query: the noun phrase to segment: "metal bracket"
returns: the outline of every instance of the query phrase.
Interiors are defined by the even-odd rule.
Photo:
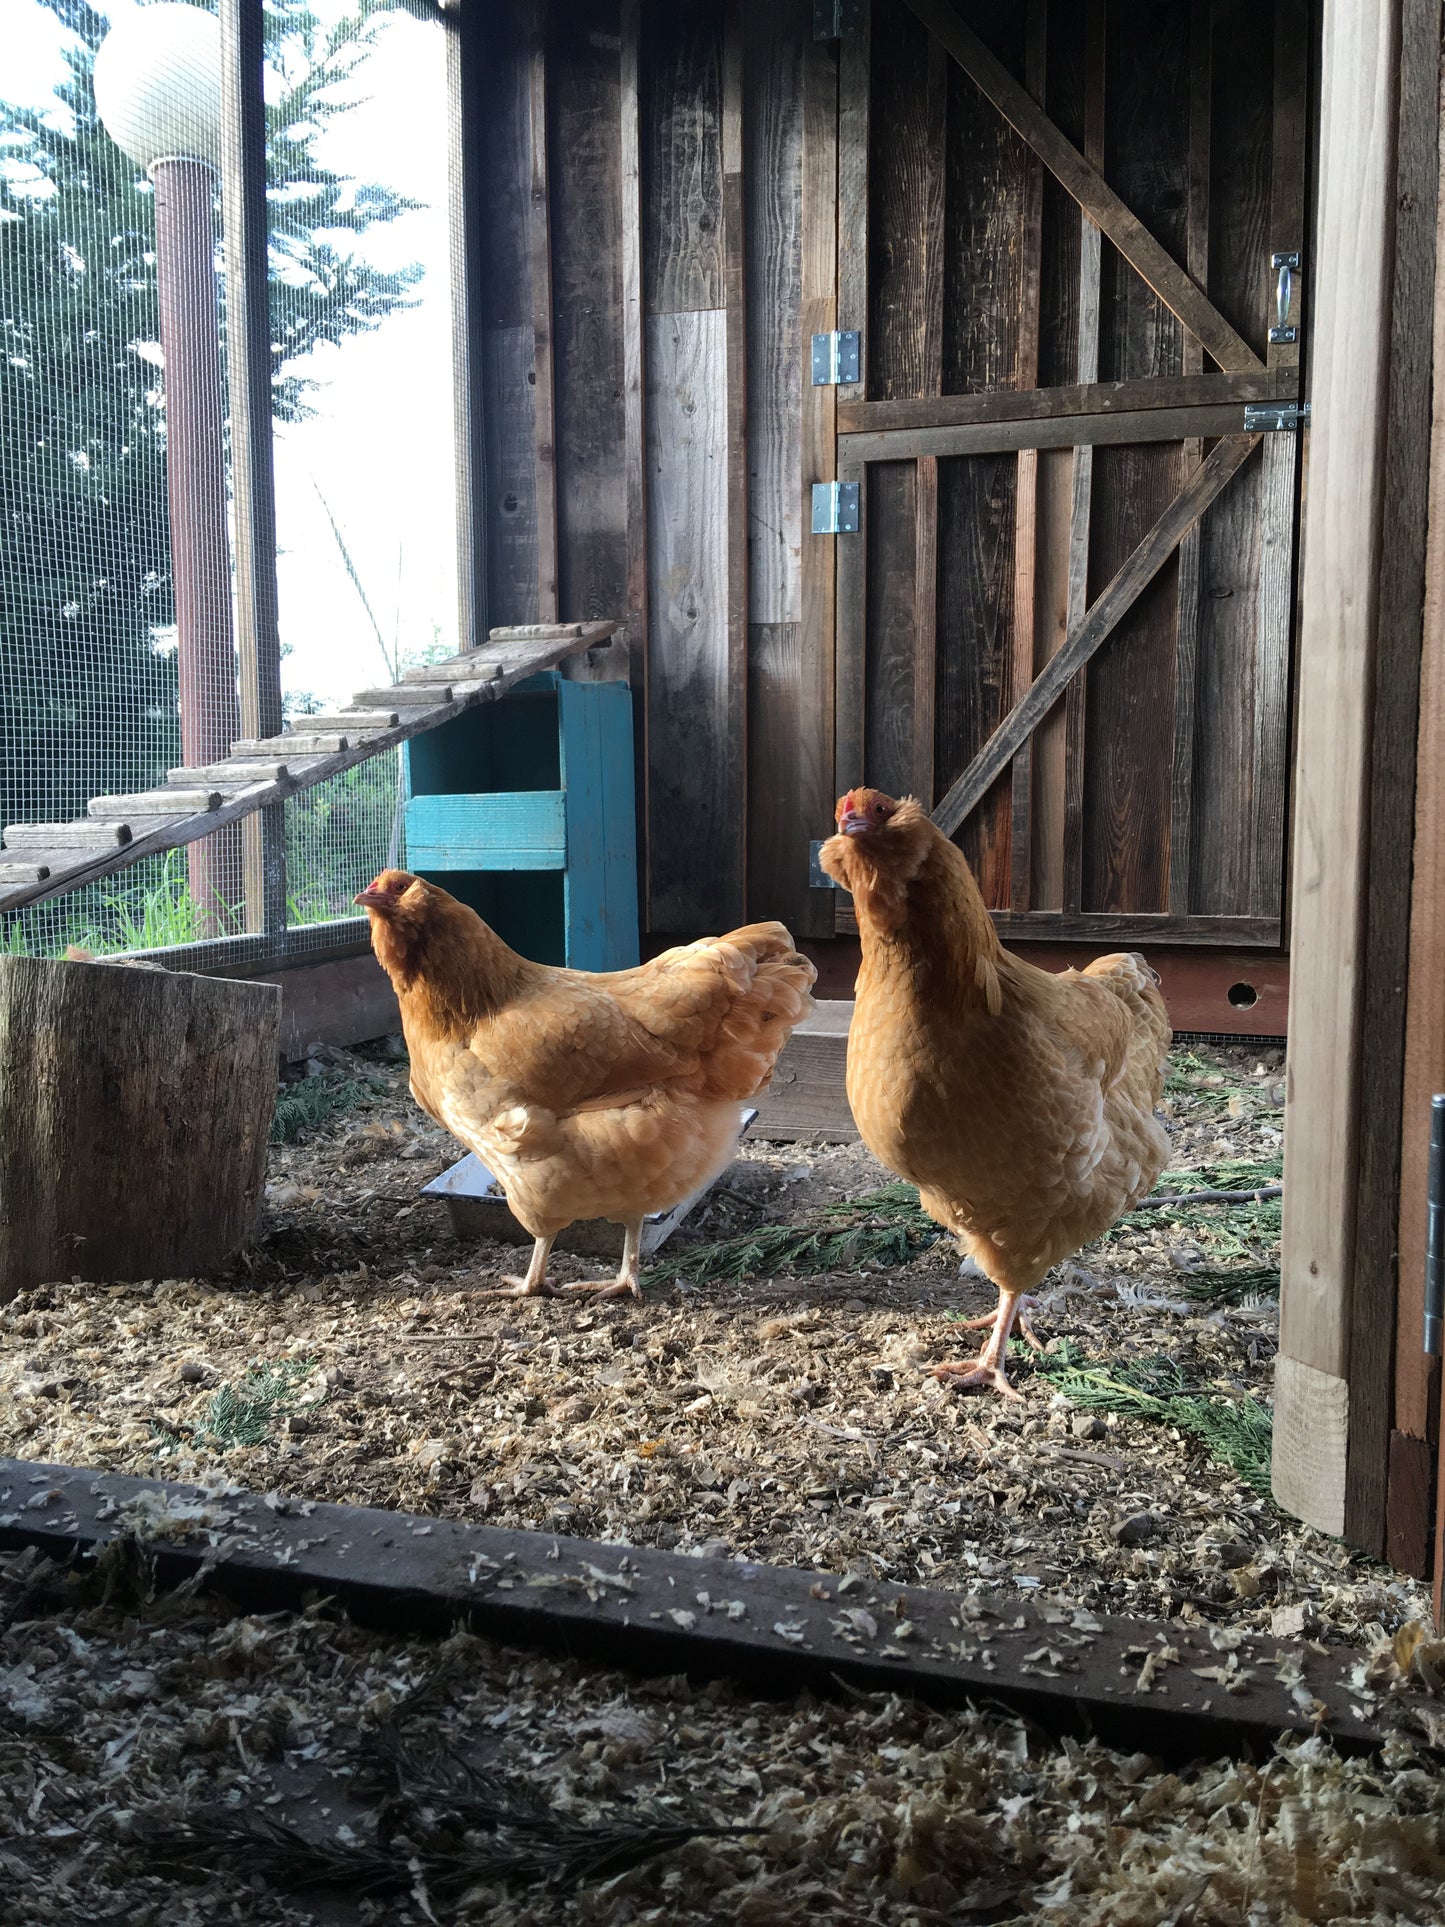
[[[827,334],[814,334],[811,338],[811,373],[813,385],[856,384],[860,379],[861,355],[860,351],[861,337],[859,331],[835,331]]]
[[[863,25],[863,0],[813,0],[813,36],[816,41],[834,40],[857,33]]]
[[[817,534],[857,533],[860,525],[860,488],[858,483],[835,482],[815,483],[812,490],[812,533]]]
[[[1267,401],[1244,404],[1244,432],[1274,432],[1296,430],[1305,425],[1311,414],[1311,404],[1289,401]]]
[[[821,839],[810,842],[809,884],[811,888],[824,888],[837,890],[841,887],[835,879],[822,870],[819,859],[819,855],[824,843]]]
[[[1277,345],[1295,343],[1298,338],[1298,328],[1292,324],[1286,324],[1292,302],[1293,274],[1299,270],[1301,258],[1297,250],[1272,252],[1271,268],[1277,275],[1276,290],[1277,323],[1269,328],[1268,337],[1270,343]]]

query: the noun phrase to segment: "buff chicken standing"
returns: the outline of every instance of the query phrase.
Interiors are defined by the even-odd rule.
[[[1049,974],[1003,948],[967,861],[916,801],[859,787],[837,804],[837,833],[822,846],[822,867],[854,897],[863,955],[847,1052],[847,1094],[861,1137],[879,1161],[919,1188],[921,1204],[999,1289],[997,1312],[971,1323],[992,1328],[979,1356],[934,1367],[935,1374],[1018,1397],[1006,1376],[1006,1350],[1014,1323],[1039,1348],[1022,1306],[1052,1266],[1095,1239],[1149,1192],[1167,1160],[1168,1140],[1156,1116],[1171,1033],[1156,975],[1138,954],[1108,954],[1080,970]]]
[[[526,1277],[507,1281],[516,1295],[551,1295],[546,1266],[555,1236],[575,1219],[605,1218],[624,1224],[624,1253],[617,1279],[563,1288],[640,1298],[639,1261],[643,1218],[674,1206],[715,1178],[734,1155],[745,1101],[767,1088],[778,1055],[792,1030],[809,1011],[816,972],[780,923],[758,923],[667,951],[636,969],[595,974],[530,962],[514,951],[473,911],[433,883],[389,869],[356,897],[370,918],[373,948],[396,990],[411,1067],[411,1091],[418,1104],[479,1157],[502,1183],[512,1213],[536,1240]]]

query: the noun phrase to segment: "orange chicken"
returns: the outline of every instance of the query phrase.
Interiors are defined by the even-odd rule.
[[[999,1289],[997,1312],[971,1323],[993,1328],[979,1356],[938,1366],[935,1373],[1018,1397],[1006,1377],[1006,1348],[1016,1317],[1027,1340],[1039,1348],[1022,1305],[1052,1266],[1100,1235],[1149,1191],[1167,1159],[1168,1141],[1156,1117],[1171,1029],[1153,970],[1136,954],[1104,955],[1082,971],[1044,972],[1002,947],[968,863],[917,802],[859,788],[839,800],[836,834],[822,846],[822,867],[853,895],[863,947],[847,1056],[847,1093],[860,1134],[879,1161],[919,1187],[921,1204]]]
[[[422,1108],[483,1160],[505,1189],[511,1211],[536,1240],[526,1277],[506,1281],[516,1295],[550,1295],[547,1262],[555,1236],[575,1219],[607,1218],[625,1226],[624,1253],[617,1279],[564,1288],[640,1298],[639,1253],[643,1218],[675,1206],[718,1174],[734,1155],[745,1101],[765,1089],[789,1032],[809,1012],[815,971],[780,923],[758,923],[665,952],[634,970],[596,974],[532,963],[514,952],[470,909],[430,882],[390,869],[356,897],[369,916],[373,946],[397,993],[411,1065],[411,1093]]]

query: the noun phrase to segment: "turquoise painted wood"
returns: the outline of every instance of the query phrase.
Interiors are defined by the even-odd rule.
[[[631,693],[625,683],[576,684],[551,671],[520,684],[500,702],[467,714],[408,745],[405,766],[407,866],[417,874],[432,875],[474,908],[518,951],[537,959],[597,971],[630,967],[640,960]]]
[[[565,797],[561,791],[524,791],[413,796],[407,807],[407,848],[410,868],[418,872],[566,870],[568,861]]]

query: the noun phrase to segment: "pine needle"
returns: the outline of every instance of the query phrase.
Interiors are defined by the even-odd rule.
[[[1269,1409],[1251,1396],[1233,1397],[1188,1382],[1176,1363],[1164,1355],[1109,1367],[1090,1365],[1080,1359],[1067,1343],[1035,1360],[1037,1371],[1080,1409],[1114,1412],[1124,1416],[1168,1424],[1197,1438],[1217,1461],[1226,1465],[1267,1499],[1271,1496],[1270,1477],[1273,1420]]]
[[[386,1086],[372,1079],[323,1074],[279,1087],[269,1141],[275,1145],[298,1143],[336,1116],[383,1094]]]
[[[239,1446],[263,1444],[270,1436],[273,1420],[297,1403],[302,1384],[316,1370],[313,1359],[286,1359],[274,1366],[265,1364],[251,1367],[238,1385],[223,1384],[212,1397],[206,1418],[193,1429],[192,1445],[224,1451]]]
[[[1277,1298],[1280,1290],[1280,1272],[1277,1265],[1247,1265],[1233,1268],[1203,1267],[1183,1274],[1179,1287],[1185,1298],[1217,1305],[1240,1305],[1255,1300]]]
[[[826,1204],[791,1224],[766,1224],[732,1238],[679,1250],[647,1271],[645,1282],[658,1284],[679,1280],[700,1284],[722,1280],[736,1282],[756,1275],[857,1269],[865,1263],[902,1266],[938,1240],[944,1232],[922,1209],[914,1187],[896,1182],[854,1199]]]

